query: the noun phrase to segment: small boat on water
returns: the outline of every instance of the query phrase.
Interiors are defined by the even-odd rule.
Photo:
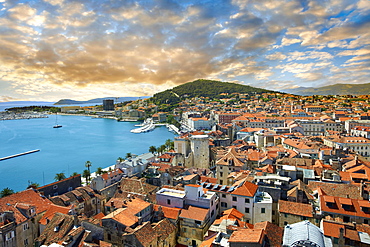
[[[57,112],[56,115],[56,121],[54,126],[52,127],[55,128],[61,128],[62,126],[63,125],[59,125],[57,122]]]

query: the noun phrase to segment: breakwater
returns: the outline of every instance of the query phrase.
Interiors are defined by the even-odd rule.
[[[19,153],[14,155],[8,156],[1,158],[0,157],[0,161],[9,159],[14,158],[16,157],[25,155],[33,153],[38,152],[41,150],[39,149],[35,149],[37,150],[26,151],[28,152]]]

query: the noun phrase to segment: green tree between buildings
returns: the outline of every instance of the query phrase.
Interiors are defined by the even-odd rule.
[[[96,171],[96,174],[99,175],[103,174],[104,172],[102,167],[98,167]]]
[[[82,177],[85,178],[86,182],[86,184],[89,184],[90,180],[90,178],[91,174],[89,170],[85,169],[82,174]]]
[[[85,167],[87,167],[88,173],[89,174],[87,179],[87,183],[90,179],[91,173],[90,168],[92,165],[90,161],[86,161],[85,163]]]

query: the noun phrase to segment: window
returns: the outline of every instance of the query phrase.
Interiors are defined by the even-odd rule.
[[[272,210],[272,215],[275,215],[275,210]]]
[[[27,246],[28,244],[28,239],[25,239],[24,241],[24,245]]]
[[[302,221],[307,220],[307,217],[303,216],[301,216],[301,219]]]
[[[220,177],[223,177],[223,172],[220,172]]]
[[[364,219],[364,224],[369,224],[369,223],[368,219]]]
[[[171,205],[171,200],[169,199],[167,199],[167,204],[170,205]]]
[[[250,213],[250,209],[249,208],[245,208],[245,213]]]
[[[226,195],[224,194],[220,195],[223,197],[221,198],[226,198]]]
[[[343,221],[347,223],[348,222],[350,222],[350,218],[348,216],[344,216],[343,219]]]
[[[285,221],[284,220],[284,225],[287,225],[289,223]]]
[[[237,201],[237,197],[233,196],[232,199],[233,201]]]
[[[12,231],[8,233],[5,235],[5,240],[7,241],[12,239],[13,237],[14,239],[15,233],[14,235],[14,231]]]
[[[227,203],[225,202],[221,202],[221,207],[223,207],[227,208]]]
[[[26,223],[23,225],[23,229],[24,231],[28,229],[28,223]]]
[[[223,184],[223,180],[220,180],[220,184]]]
[[[196,224],[200,225],[201,223],[201,221],[195,220],[195,224]]]
[[[265,212],[265,208],[261,208],[261,213],[264,214]]]
[[[235,205],[231,206],[235,209],[237,209],[237,207]]]
[[[245,203],[250,203],[250,199],[246,198],[245,201]]]
[[[54,190],[58,189],[58,185],[56,183],[53,187]]]

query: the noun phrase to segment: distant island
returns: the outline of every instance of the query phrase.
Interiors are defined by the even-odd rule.
[[[62,99],[55,103],[53,104],[56,105],[68,105],[87,104],[100,104],[104,101],[102,100],[111,99],[115,101],[115,103],[119,103],[128,101],[132,101],[140,99],[148,98],[151,96],[143,96],[141,97],[113,97],[97,98],[85,101],[80,101],[69,99]]]

